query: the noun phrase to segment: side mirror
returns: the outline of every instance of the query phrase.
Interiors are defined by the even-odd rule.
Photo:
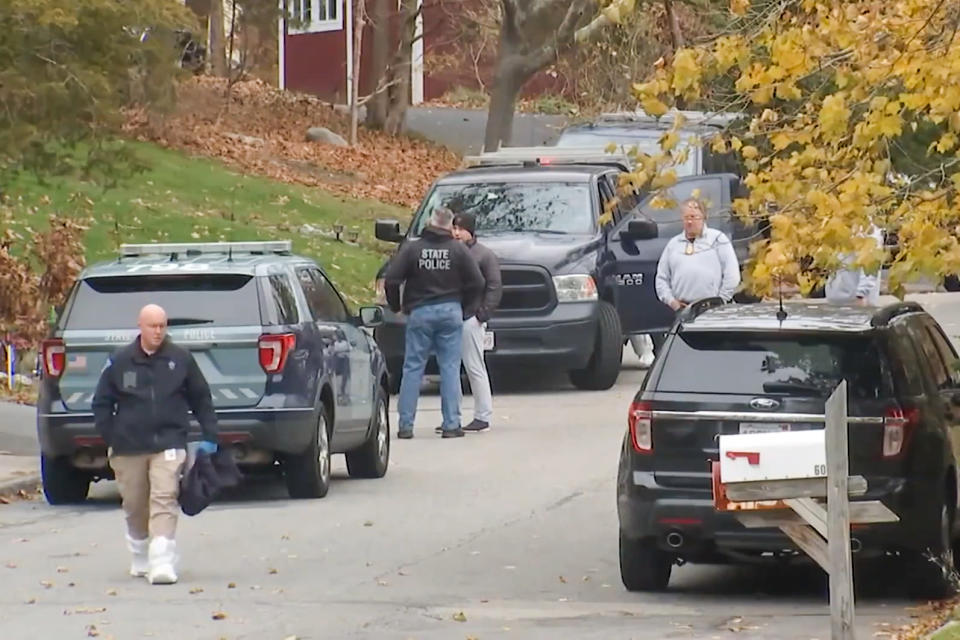
[[[634,218],[628,221],[626,228],[621,232],[621,236],[633,240],[646,240],[658,238],[658,228],[657,223],[651,220]]]
[[[395,220],[377,220],[375,224],[375,237],[381,241],[393,243],[400,243],[403,239],[403,235],[400,230],[400,223]]]
[[[384,320],[382,308],[378,306],[368,306],[359,308],[359,317],[361,325],[368,328],[372,328],[382,325]]]

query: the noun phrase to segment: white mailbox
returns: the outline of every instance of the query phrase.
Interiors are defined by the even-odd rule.
[[[719,439],[720,481],[724,484],[746,482],[819,478],[827,475],[824,429],[729,435],[721,435]]]

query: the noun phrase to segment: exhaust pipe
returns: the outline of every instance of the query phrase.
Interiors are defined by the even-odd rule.
[[[862,545],[861,541],[857,538],[851,538],[851,551],[854,555],[862,550]]]
[[[673,549],[678,549],[684,545],[685,540],[683,534],[678,531],[672,531],[666,535],[665,540],[667,546]]]

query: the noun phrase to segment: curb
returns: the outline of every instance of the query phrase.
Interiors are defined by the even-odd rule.
[[[31,472],[27,474],[10,480],[0,481],[0,495],[7,495],[17,493],[21,491],[32,492],[38,488],[41,482],[40,474],[37,472]]]

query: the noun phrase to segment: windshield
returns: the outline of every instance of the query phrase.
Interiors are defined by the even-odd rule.
[[[419,235],[428,222],[430,213],[438,206],[445,206],[454,211],[475,214],[477,233],[534,232],[565,234],[589,234],[595,232],[596,224],[589,187],[586,183],[492,183],[457,185],[442,185],[435,188],[420,211],[413,229],[413,235]]]
[[[883,397],[886,387],[877,345],[872,338],[864,336],[835,336],[820,334],[785,334],[690,331],[679,334],[666,355],[661,376],[657,386],[658,391],[705,393],[782,395],[827,398],[842,379],[847,379],[851,396],[863,399]]]
[[[204,325],[209,326],[245,326],[262,324],[255,278],[247,274],[165,275],[138,275],[95,277],[86,278],[79,283],[65,325],[66,329],[102,329],[135,328],[140,309],[147,304],[158,304],[166,311],[170,326]]]

